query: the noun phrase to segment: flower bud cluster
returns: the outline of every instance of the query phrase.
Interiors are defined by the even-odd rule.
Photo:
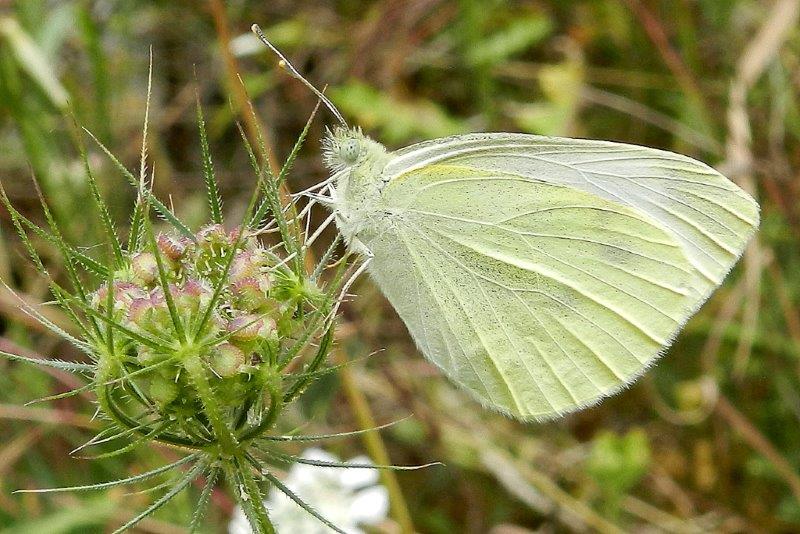
[[[142,391],[160,410],[172,414],[198,402],[182,370],[180,347],[190,341],[199,352],[215,390],[225,403],[239,403],[273,376],[282,341],[303,329],[303,316],[297,312],[304,302],[318,298],[319,292],[312,284],[294,274],[252,236],[240,237],[238,228],[229,232],[220,224],[211,224],[198,231],[194,240],[169,234],[156,235],[153,249],[136,252],[130,256],[128,267],[115,273],[111,289],[105,283],[91,297],[91,306],[120,326],[116,335],[117,353],[126,355],[118,373],[140,371]]]

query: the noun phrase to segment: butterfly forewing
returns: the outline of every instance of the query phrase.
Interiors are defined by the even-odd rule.
[[[718,286],[744,249],[746,243],[758,225],[759,216],[757,204],[737,186],[703,163],[674,153],[631,145],[600,141],[557,138],[502,133],[498,134],[475,134],[435,140],[412,146],[398,152],[383,175],[390,179],[410,170],[440,163],[459,164],[482,170],[508,173],[534,180],[567,185],[631,207],[649,216],[680,243],[698,272],[697,289],[708,293]]]

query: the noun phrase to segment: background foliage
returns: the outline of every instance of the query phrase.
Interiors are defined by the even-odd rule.
[[[68,109],[133,168],[138,156],[150,44],[156,57],[150,151],[157,174],[156,191],[165,200],[171,195],[187,220],[200,222],[206,217],[193,106],[195,83],[204,102],[227,210],[241,213],[252,184],[235,121],[247,121],[235,72],[241,74],[279,160],[287,154],[316,101],[307,90],[274,67],[274,59],[254,42],[247,28],[256,21],[310,79],[323,86],[347,117],[393,149],[426,138],[468,131],[505,130],[626,141],[679,151],[711,163],[759,195],[763,221],[758,240],[657,366],[631,389],[589,410],[553,423],[522,425],[484,411],[457,391],[417,354],[400,320],[367,279],[356,285],[357,298],[345,307],[338,346],[352,360],[384,347],[385,351],[350,366],[347,376],[365,394],[378,423],[413,415],[383,434],[392,462],[403,464],[441,460],[447,465],[398,476],[416,529],[421,532],[629,531],[795,531],[800,529],[800,210],[800,108],[800,31],[795,27],[800,4],[797,0],[655,0],[541,1],[480,0],[274,1],[0,0],[0,177],[13,202],[28,216],[39,217],[29,175],[35,172],[72,239],[91,247],[101,239],[84,214],[88,196]],[[178,457],[171,450],[149,449],[98,461],[67,457],[97,426],[86,398],[65,399],[46,405],[22,406],[26,401],[74,387],[70,377],[3,360],[0,372],[0,523],[7,532],[100,532],[122,523],[154,498],[154,492],[42,496],[10,494],[13,489],[90,483],[142,471]],[[294,417],[313,433],[355,429],[359,420],[338,376],[319,381]],[[0,295],[0,350],[74,358],[66,345],[36,329],[4,290]],[[48,301],[47,288],[26,263],[5,211],[0,214],[0,277],[33,302]],[[325,120],[317,120],[289,183],[296,192],[324,178],[318,146]],[[182,532],[199,487],[140,524],[141,532]],[[121,223],[132,199],[109,164],[93,151],[96,174]],[[216,491],[207,531],[223,532],[233,502],[223,490]],[[333,450],[345,458],[361,452],[363,443],[356,438],[337,442]]]

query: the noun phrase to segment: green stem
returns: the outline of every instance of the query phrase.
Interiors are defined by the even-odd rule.
[[[248,517],[252,527],[257,530],[258,534],[276,534],[263,501],[263,497],[251,473],[251,470],[242,457],[234,460],[223,462],[223,467],[227,480],[233,491],[236,499]],[[248,509],[252,512],[248,514]]]
[[[219,449],[219,455],[224,467],[226,477],[234,492],[237,499],[244,508],[249,503],[255,516],[256,524],[252,526],[264,534],[274,534],[274,529],[263,502],[263,497],[244,458],[244,451],[232,430],[227,424],[209,382],[206,367],[198,354],[189,354],[184,360],[183,365],[204,406],[204,411],[214,431]],[[246,497],[242,497],[242,492],[246,493]]]
[[[236,457],[240,449],[238,441],[225,421],[220,407],[209,383],[206,368],[200,357],[195,354],[190,354],[183,362],[183,366],[187,373],[191,382],[203,404],[205,413],[214,431],[221,453],[229,458]]]

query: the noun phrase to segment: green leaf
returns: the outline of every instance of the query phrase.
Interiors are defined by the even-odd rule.
[[[269,518],[268,512],[263,502],[263,497],[254,479],[249,466],[240,462],[229,461],[222,464],[229,485],[234,488],[233,494],[237,502],[244,512],[254,532],[258,534],[274,534],[275,530]]]
[[[124,485],[132,484],[149,479],[176,468],[200,457],[199,453],[194,453],[174,462],[146,472],[126,478],[97,484],[56,488],[24,490],[18,490],[13,493],[46,493],[75,492],[106,489]]]
[[[196,238],[193,232],[182,222],[159,200],[155,196],[150,190],[144,189],[142,193],[153,206],[159,214],[162,217],[184,236],[189,238],[194,242]],[[113,154],[92,132],[85,128],[83,129],[94,141],[107,156],[133,187],[139,190],[139,181]]]
[[[586,467],[589,474],[594,478],[602,492],[607,506],[607,512],[611,514],[615,513],[620,499],[640,481],[642,477],[646,474],[651,462],[651,454],[647,435],[642,429],[635,429],[624,435],[618,435],[609,431],[602,432],[594,439]]]
[[[153,428],[149,428],[147,432],[143,433],[136,439],[124,446],[108,452],[89,456],[83,456],[82,459],[89,460],[97,460],[105,458],[109,458],[119,456],[135,449],[142,445],[150,443],[154,440],[157,440],[159,435],[167,431],[170,427],[174,426],[175,421],[164,421]]]
[[[80,303],[88,303],[88,296],[74,263],[68,247],[50,210],[47,202],[37,182],[34,179],[34,184],[42,209],[51,231],[56,239],[56,245],[60,252],[67,276],[74,288]],[[95,322],[90,319],[90,323],[94,330],[99,335],[99,331]]]
[[[42,239],[65,251],[76,261],[82,265],[89,271],[99,277],[105,278],[108,273],[108,269],[103,265],[97,261],[81,252],[67,243],[59,236],[48,232],[31,221],[14,208],[4,191],[0,187],[0,200],[9,212],[13,218]],[[18,233],[23,232],[20,229]]]
[[[58,394],[51,395],[39,398],[25,403],[25,406],[29,406],[34,404],[53,401],[74,396],[84,392],[92,390],[97,385],[93,382],[89,382],[83,386]]]
[[[259,188],[263,181],[259,174],[259,185],[254,189],[249,201],[240,225],[242,231],[238,232],[235,242],[233,243],[224,260],[224,267],[219,279],[216,284],[211,298],[196,327],[192,336],[192,342],[198,341],[200,335],[211,318],[213,311],[222,297],[224,288],[227,282],[230,269],[237,252],[239,251],[244,241],[249,222],[252,218],[259,195]]]
[[[212,222],[219,224],[223,224],[222,205],[222,201],[218,186],[214,174],[213,165],[206,131],[204,118],[200,101],[199,96],[196,92],[196,109],[197,121],[200,139],[203,168],[203,173]]]
[[[409,416],[386,424],[366,429],[362,429],[354,431],[328,434],[314,435],[288,435],[272,436],[268,435],[257,438],[260,440],[272,441],[293,442],[318,441],[332,439],[355,436],[388,428],[406,420],[411,416]]]
[[[0,281],[0,285],[4,287],[8,293],[12,295],[18,300],[20,310],[59,337],[65,340],[90,357],[94,357],[95,353],[92,347],[84,341],[80,340],[68,333],[63,329],[55,324],[29,304],[4,282]],[[75,320],[77,319],[68,307],[64,307],[66,312]],[[85,332],[85,328],[81,329]],[[79,322],[78,326],[81,326]]]
[[[220,473],[221,469],[217,467],[211,469],[210,473],[206,476],[206,482],[196,505],[189,527],[190,534],[196,532],[206,513],[212,492]]]
[[[134,340],[148,347],[162,351],[169,351],[174,348],[166,341],[160,338],[153,337],[151,334],[139,333],[132,330],[126,327],[120,323],[112,320],[85,304],[78,303],[83,312],[93,318],[97,318],[123,333]]]
[[[84,167],[92,198],[99,214],[106,238],[111,245],[116,266],[120,268],[123,264],[123,257],[122,248],[118,237],[107,205],[102,197],[97,183],[93,174],[84,143],[79,131],[78,125],[73,115],[73,122],[76,132],[75,138],[77,142],[80,154]]]
[[[177,482],[170,490],[157,500],[153,504],[130,520],[122,526],[114,531],[113,534],[119,534],[130,528],[140,522],[140,521],[160,508],[188,486],[201,473],[204,468],[204,464],[201,460],[181,478]]]
[[[411,471],[423,469],[434,466],[443,465],[441,462],[433,462],[424,464],[409,466],[385,465],[378,465],[367,463],[353,463],[325,461],[309,459],[299,456],[289,455],[280,453],[273,451],[260,451],[265,455],[280,461],[291,463],[297,463],[319,467],[343,468],[345,469],[356,468],[399,471]]]
[[[13,360],[57,369],[64,371],[75,373],[94,373],[96,367],[92,364],[88,364],[72,362],[56,359],[48,359],[32,358],[9,353],[4,351],[0,351],[0,356]]]
[[[328,527],[341,534],[347,534],[320,514],[298,496],[275,476],[268,472],[264,472],[263,476],[267,479],[280,491],[293,501],[304,510]]]
[[[166,272],[161,252],[157,244],[155,236],[150,221],[145,218],[144,225],[145,234],[148,240],[157,265],[159,285],[160,285],[167,305],[171,320],[179,341],[182,344],[187,340],[184,328],[183,323],[176,307]]]

